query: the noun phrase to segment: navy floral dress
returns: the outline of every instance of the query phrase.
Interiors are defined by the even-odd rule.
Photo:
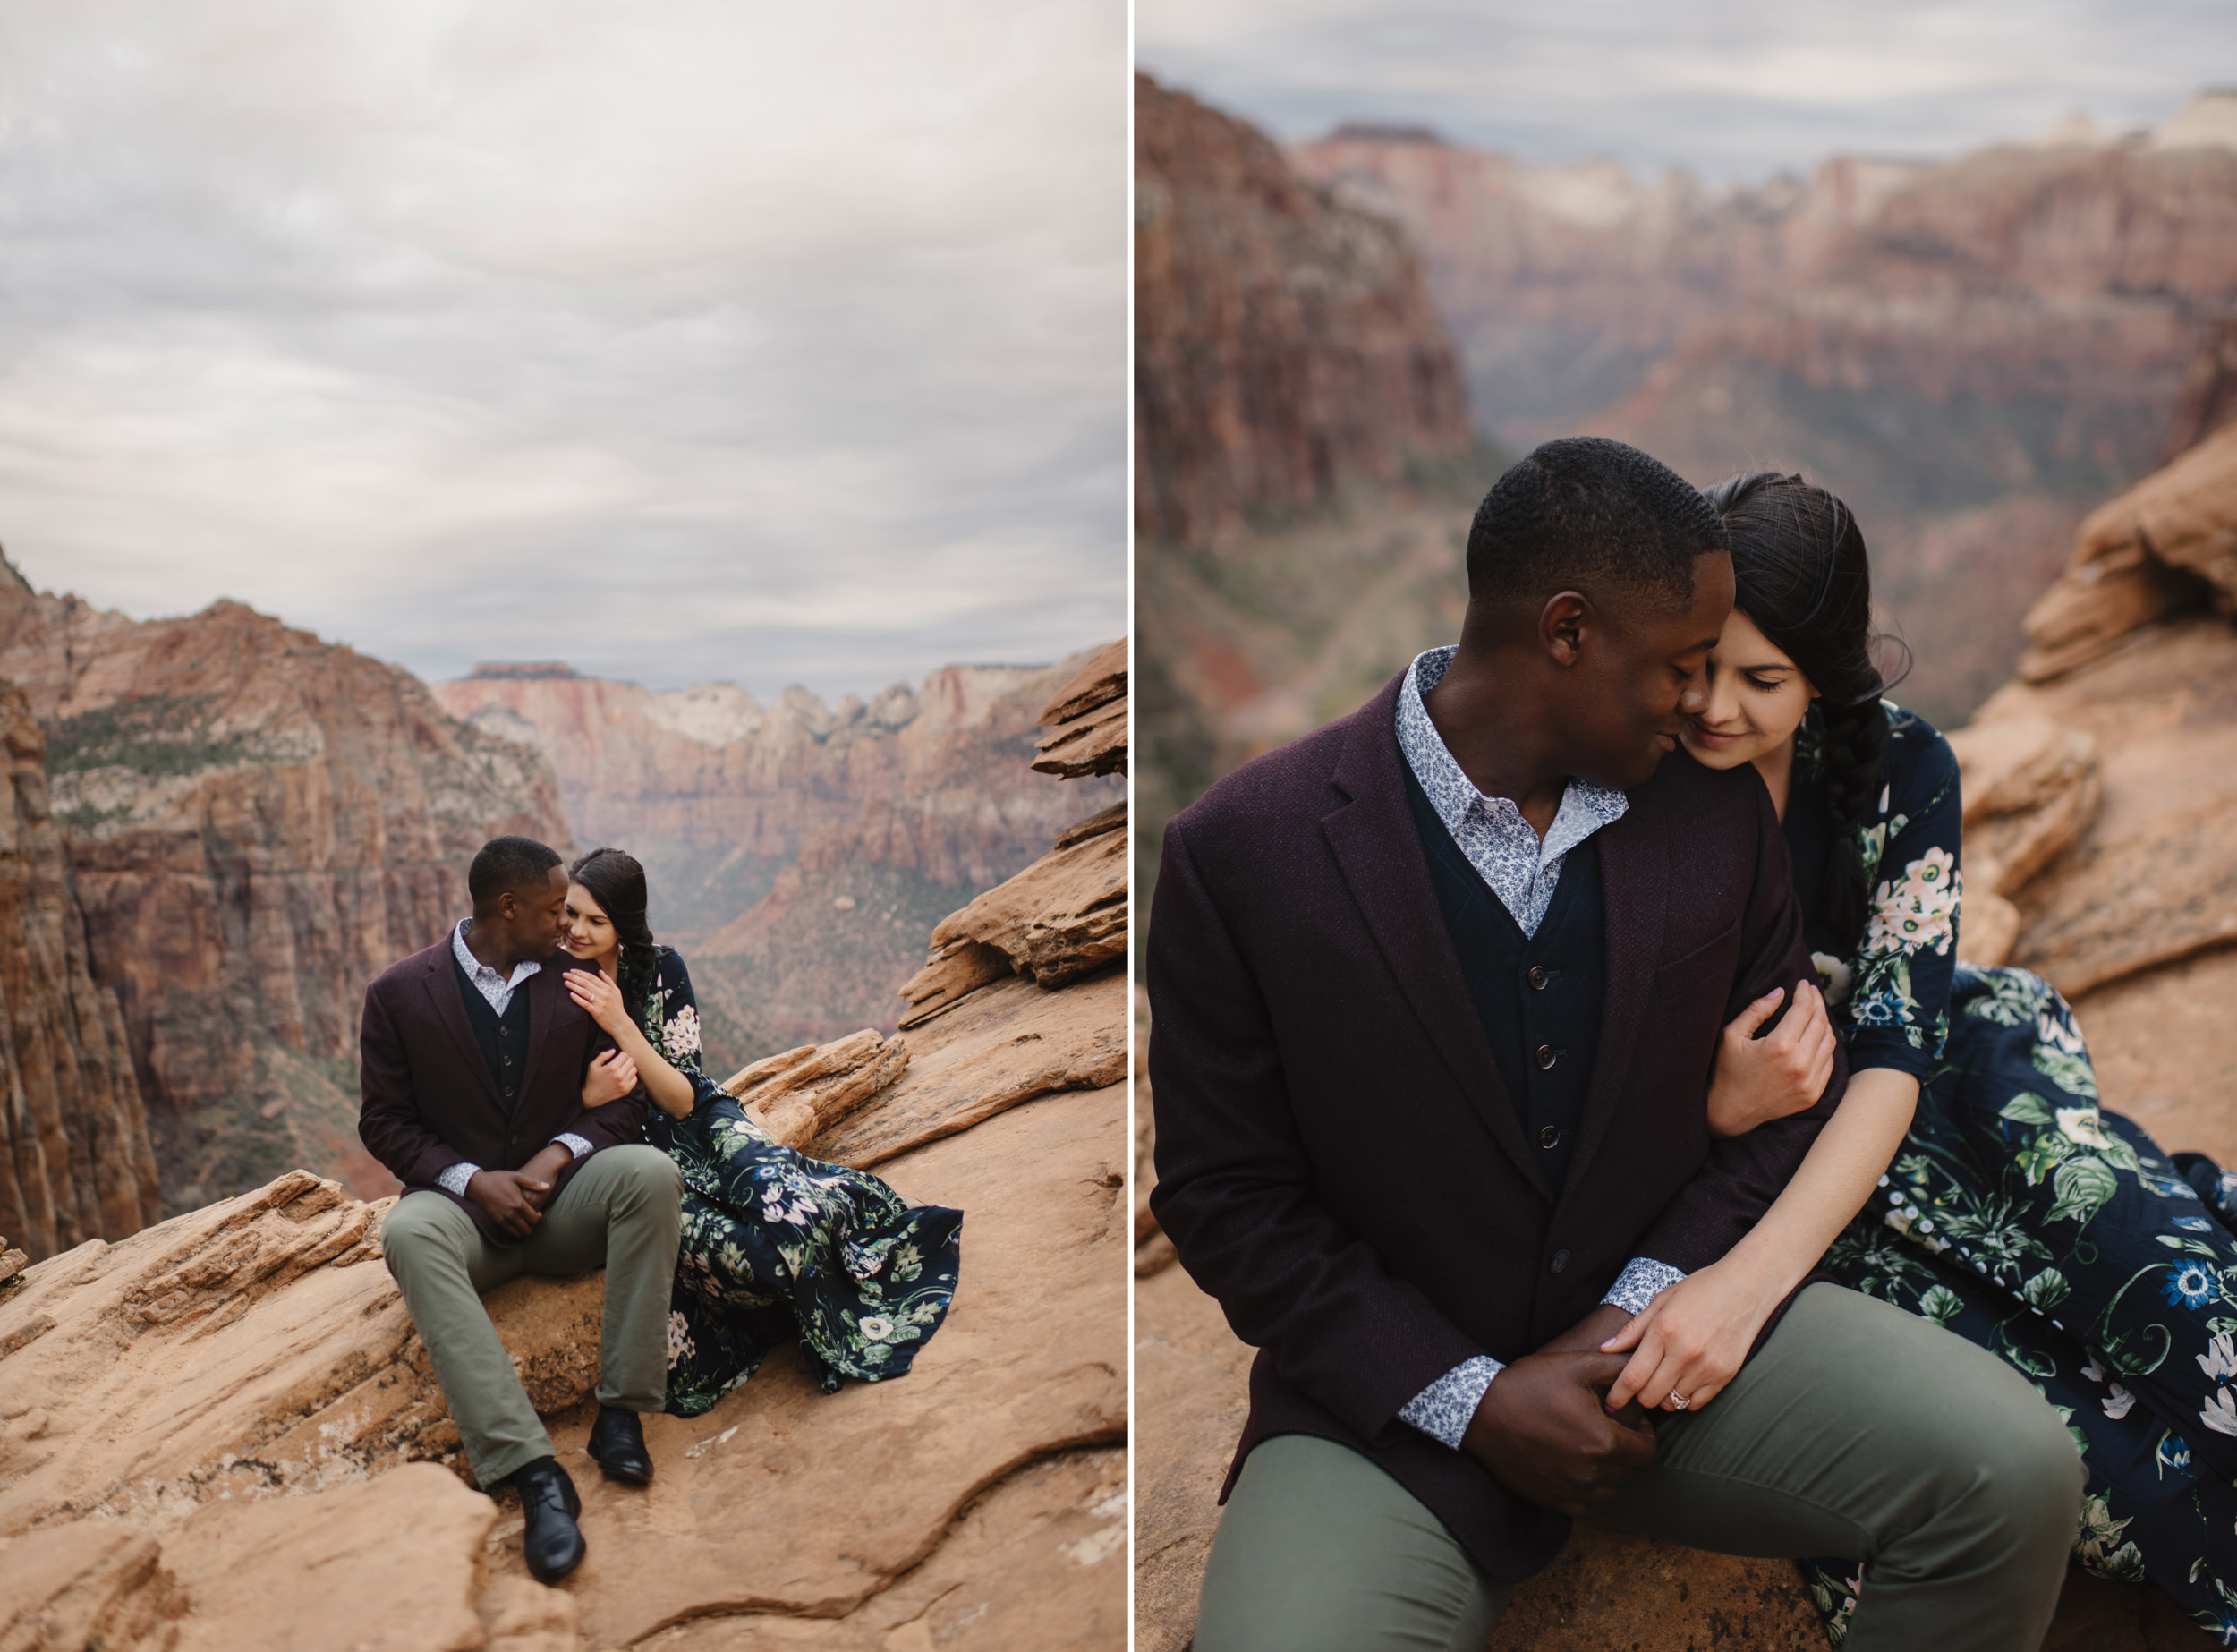
[[[2237,1239],[2140,1128],[2100,1108],[2093,1069],[2071,1009],[2052,986],[2025,970],[1959,966],[1955,946],[1961,890],[1959,774],[1948,744],[1924,720],[1892,707],[1886,786],[1858,835],[1875,898],[1862,941],[1845,957],[1816,913],[1806,928],[1853,1070],[1891,1066],[1921,1079],[1915,1120],[1870,1202],[1826,1254],[1822,1268],[1842,1283],[1932,1320],[1990,1350],[2030,1378],[2067,1425],[2088,1472],[2075,1558],[2098,1577],[2156,1584],[2230,1647],[2237,1643]],[[1811,905],[1833,829],[1813,781],[1822,735],[1814,712],[1801,733],[1785,830],[1806,907]],[[1834,1645],[1841,1644],[1863,1577],[1853,1563],[1827,1560],[1803,1569]]]
[[[682,957],[665,948],[638,1018],[647,1040],[695,1086],[695,1110],[682,1120],[651,1107],[646,1137],[677,1161],[684,1182],[680,1248],[669,1321],[667,1411],[697,1416],[752,1375],[772,1348],[795,1339],[824,1392],[835,1392],[847,1376],[872,1383],[904,1375],[948,1313],[958,1275],[961,1211],[910,1204],[876,1176],[814,1160],[774,1141],[701,1068],[700,1022]]]

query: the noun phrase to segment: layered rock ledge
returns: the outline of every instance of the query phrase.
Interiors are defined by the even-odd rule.
[[[517,1503],[467,1488],[455,1428],[377,1247],[385,1209],[304,1171],[109,1243],[89,1241],[0,1285],[0,1647],[143,1649],[335,1647],[561,1652],[625,1648],[1116,1648],[1126,1643],[1126,984],[1112,966],[1055,986],[1014,975],[991,982],[897,1039],[872,1031],[756,1064],[731,1081],[771,1130],[827,1159],[871,1165],[906,1196],[966,1212],[962,1281],[948,1320],[905,1379],[821,1395],[789,1349],[700,1418],[648,1418],[657,1478],[649,1489],[609,1486],[581,1454],[593,1410],[603,1275],[514,1282],[489,1296],[492,1316],[583,1494],[589,1559],[556,1589],[524,1575]]]

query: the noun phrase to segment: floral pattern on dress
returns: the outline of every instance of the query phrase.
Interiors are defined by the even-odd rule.
[[[1867,886],[1874,890],[1863,938],[1848,958],[1828,949],[1812,952],[1830,1010],[1853,1043],[1857,1029],[1873,1029],[1862,1047],[1900,1044],[1914,1053],[1907,1059],[1881,1062],[1915,1072],[1940,1055],[1948,1034],[1947,1003],[1963,889],[1959,858],[1961,806],[1957,763],[1948,744],[1924,719],[1883,701],[1890,728],[1886,749],[1888,779],[1853,832]],[[1814,708],[1798,732],[1794,785],[1798,792],[1815,784],[1824,766],[1824,729]],[[1881,877],[1889,864],[1902,867],[1901,877]]]
[[[2062,996],[2025,970],[1957,968],[1947,1051],[1922,1091],[1913,1125],[1870,1203],[1830,1249],[1821,1266],[1841,1283],[1931,1319],[1990,1351],[2029,1378],[2067,1426],[2088,1474],[2073,1554],[2095,1576],[2156,1585],[2228,1646],[2237,1642],[2237,1239],[2207,1208],[2147,1134],[2122,1116],[2102,1110],[2084,1039]],[[1804,1574],[1836,1647],[1869,1577],[1848,1560],[1807,1563]]]
[[[902,1375],[946,1317],[957,1281],[962,1212],[934,1206],[914,1206],[875,1175],[815,1160],[774,1140],[700,1069],[700,1018],[682,958],[665,949],[638,1019],[649,1041],[695,1086],[695,1111],[683,1120],[651,1109],[646,1137],[674,1157],[683,1175],[682,1230],[668,1333],[668,1411],[695,1417],[753,1375],[770,1350],[795,1341],[823,1392],[835,1392],[847,1377],[873,1382]]]

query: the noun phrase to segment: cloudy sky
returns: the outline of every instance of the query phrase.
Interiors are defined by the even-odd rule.
[[[765,695],[798,680],[831,697],[959,660],[1042,660],[1125,628],[1126,16],[1110,0],[886,0],[869,7],[677,0],[620,6],[574,0],[12,0],[0,22],[0,541],[33,583],[144,617],[190,611],[226,595],[438,678],[484,659],[551,658],[664,686],[727,677]]]
[[[1681,165],[1708,178],[1749,182],[1842,151],[1928,158],[2039,132],[2079,107],[2115,130],[2157,124],[2203,84],[2237,81],[2237,7],[2225,0],[1876,0],[1863,4],[1807,0],[1138,0],[1136,56],[1144,68],[1291,141],[1320,135],[1346,118],[1431,123],[1453,140],[1549,161],[1612,155],[1646,172]]]

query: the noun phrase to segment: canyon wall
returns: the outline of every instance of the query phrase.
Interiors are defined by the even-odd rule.
[[[93,1239],[121,1239],[159,1216],[157,1165],[129,1052],[123,1015],[114,992],[93,978],[89,964],[86,929],[60,827],[54,817],[45,769],[46,743],[21,690],[0,684],[0,740],[8,762],[8,809],[0,815],[0,1234],[35,1261]]]
[[[1782,175],[1760,187],[1716,193],[1680,171],[1646,183],[1613,160],[1540,165],[1446,143],[1427,131],[1353,126],[1289,151],[1295,167],[1348,206],[1401,224],[1417,249],[1431,293],[1464,358],[1470,398],[1484,430],[1515,448],[1526,448],[1619,397],[1695,323],[1730,314],[1751,295],[1776,289],[1815,265],[1835,234],[1864,218],[1921,168],[1912,164],[1835,158],[1806,181]]]
[[[657,1477],[649,1492],[575,1469],[588,1558],[557,1588],[525,1575],[516,1494],[469,1490],[455,1427],[378,1245],[388,1201],[362,1202],[303,1171],[107,1245],[93,1241],[0,1282],[0,1647],[143,1652],[287,1652],[326,1645],[527,1652],[718,1651],[752,1646],[838,1652],[962,1647],[993,1652],[1118,1652],[1128,1645],[1128,1365],[1126,1273],[1127,995],[1125,890],[1083,887],[1081,846],[1058,850],[948,920],[1015,956],[889,1040],[872,1032],[771,1059],[731,1081],[743,1104],[778,1141],[877,1173],[907,1198],[965,1210],[965,1263],[950,1315],[905,1377],[825,1394],[790,1345],[699,1418],[644,1418]],[[565,1462],[575,1465],[595,1416],[601,1273],[515,1280],[489,1293],[491,1317]],[[1125,762],[1123,687],[1102,701],[1106,761]]]
[[[537,745],[557,771],[563,806],[578,841],[625,847],[647,866],[655,933],[684,951],[701,999],[710,1066],[738,1065],[777,1050],[866,1026],[892,1030],[903,1006],[895,993],[921,961],[921,937],[941,915],[1033,861],[1073,820],[1123,796],[1123,782],[1096,779],[1068,786],[1030,770],[1041,709],[1087,655],[1045,666],[946,666],[914,688],[895,683],[866,703],[850,694],[831,708],[799,686],[787,688],[770,707],[730,683],[667,692],[577,675],[563,665],[493,665],[433,690],[448,712],[484,732]]]
[[[1489,432],[1518,448],[1563,431],[1593,430],[1635,442],[1702,483],[1748,467],[1800,468],[1849,499],[1872,542],[1881,601],[1920,660],[1908,691],[1923,711],[1957,721],[2010,672],[2021,646],[2019,622],[2092,501],[2137,479],[2167,452],[2178,390],[2209,326],[2237,306],[2237,152],[2207,115],[2235,100],[2218,93],[2155,133],[2114,140],[2080,123],[2034,144],[2007,144],[1929,166],[1835,158],[1810,176],[1714,197],[1680,176],[1642,186],[1612,164],[1537,167],[1429,141],[1357,136],[1299,148],[1295,164],[1348,201],[1391,214],[1421,244],[1431,285],[1468,362],[1471,389]]]
[[[1263,134],[1140,75],[1136,76],[1136,523],[1144,536],[1202,542],[1251,518],[1331,502],[1353,482],[1399,482],[1412,466],[1465,460],[1476,446],[1456,353],[1433,309],[1408,242],[1382,219],[1348,209],[1298,175]]]
[[[541,754],[455,721],[411,675],[227,600],[189,617],[138,622],[72,598],[37,593],[11,567],[0,568],[0,675],[19,683],[46,737],[47,784],[69,856],[93,977],[115,992],[156,1149],[165,1209],[187,1210],[299,1166],[346,1176],[367,1192],[389,1184],[356,1142],[355,1035],[364,984],[389,962],[433,942],[465,909],[464,868],[489,836],[518,831],[567,847],[557,786]]]

